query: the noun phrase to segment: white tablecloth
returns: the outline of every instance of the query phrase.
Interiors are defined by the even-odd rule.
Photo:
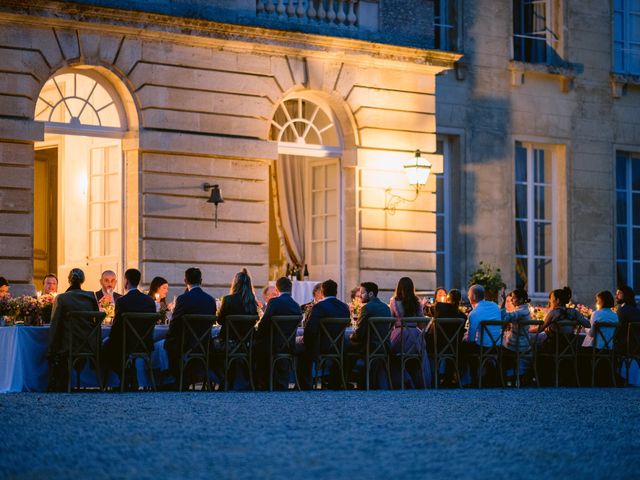
[[[319,282],[313,281],[300,281],[294,280],[292,286],[292,297],[298,304],[302,305],[311,302],[313,299],[313,288]]]
[[[15,326],[13,327],[0,327],[0,393],[29,391],[40,392],[46,391],[48,383],[48,365],[46,357],[49,340],[49,326],[36,327],[30,326]],[[94,371],[87,365],[81,374],[81,386],[97,386],[98,382]],[[138,363],[138,381],[141,386],[148,386],[150,382],[140,359]],[[154,341],[160,340],[166,336],[169,327],[163,325],[155,326],[154,335]],[[119,386],[119,380],[113,372],[106,383],[110,386]],[[102,332],[103,339],[108,336],[111,327],[103,327]],[[154,352],[154,364],[160,352]],[[72,379],[75,384],[75,374]]]

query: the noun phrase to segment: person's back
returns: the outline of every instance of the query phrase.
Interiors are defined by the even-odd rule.
[[[613,339],[616,330],[610,327],[604,327],[600,329],[600,333],[596,337],[595,328],[596,323],[618,323],[618,315],[610,308],[603,308],[593,312],[591,318],[590,336],[594,337],[596,342],[595,344],[597,349],[604,349],[608,344],[609,348],[613,347]]]
[[[350,318],[350,314],[348,305],[334,297],[329,297],[317,302],[312,308],[311,312],[304,328],[303,341],[305,346],[305,350],[313,354],[317,354],[316,350],[320,329],[320,323],[323,318]]]
[[[490,335],[486,334],[481,338],[481,328],[480,323],[483,321],[501,321],[502,317],[500,309],[496,303],[485,300],[480,300],[475,306],[469,315],[469,327],[467,341],[472,342],[485,347],[492,347],[492,336],[494,340],[498,339],[497,345],[501,345],[501,335],[502,327],[498,325],[486,327]]]
[[[220,309],[217,315],[217,321],[221,328],[217,338],[224,340],[227,328],[226,323],[227,317],[230,315],[257,315],[257,307],[255,304],[248,308],[244,303],[241,294],[229,294],[222,298]],[[236,340],[233,335],[230,335],[230,338]]]
[[[179,343],[182,335],[184,315],[216,315],[216,304],[215,300],[212,296],[205,292],[198,285],[191,288],[176,299],[176,303],[164,345],[165,350],[170,351],[174,350],[179,351],[180,347]]]
[[[381,317],[388,318],[392,316],[391,311],[388,305],[380,300],[376,295],[366,302],[361,307],[357,322],[356,327],[350,339],[355,351],[356,350],[364,350],[367,336],[367,330],[369,323],[369,319],[375,317]]]
[[[640,310],[637,306],[626,304],[619,307],[617,313],[619,324],[615,339],[616,350],[621,354],[625,354],[627,351],[627,337],[629,333],[629,325],[634,323],[634,327],[637,333],[636,335],[640,335],[640,325]],[[639,338],[633,334],[633,330],[629,336],[629,342],[628,349],[630,352],[637,351],[640,347],[638,343]]]
[[[525,305],[520,305],[514,310],[510,312],[503,311],[502,321],[510,323],[510,331],[505,334],[505,342],[504,346],[509,350],[523,352],[527,350],[530,346],[528,329],[521,325],[522,323],[531,321],[531,317],[528,305],[524,304]]]
[[[76,311],[98,311],[98,306],[93,292],[81,290],[79,287],[71,289],[64,293],[59,294],[56,298],[53,305],[52,312],[50,332],[50,344],[49,349],[52,354],[61,354],[67,352],[71,330],[67,324],[69,312]],[[90,328],[90,324],[77,326],[82,332],[83,326],[88,335]]]

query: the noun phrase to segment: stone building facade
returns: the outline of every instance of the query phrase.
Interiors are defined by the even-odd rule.
[[[337,278],[344,293],[365,279],[379,282],[387,299],[400,276],[412,276],[419,290],[432,290],[437,286],[462,287],[481,260],[500,266],[508,286],[525,285],[532,296],[542,299],[550,289],[569,284],[579,301],[590,302],[594,293],[623,281],[640,287],[640,127],[637,114],[640,106],[640,33],[634,23],[640,9],[634,0],[551,0],[319,1],[238,0],[154,2],[105,0],[67,2],[6,0],[0,7],[0,274],[8,277],[15,291],[33,289],[45,271],[54,269],[62,276],[72,266],[83,265],[93,274],[104,268],[140,267],[146,284],[157,274],[179,287],[185,267],[199,264],[211,292],[224,293],[234,272],[247,265],[259,287],[280,273],[296,248],[283,235],[283,209],[298,217],[298,250],[302,248],[312,279]],[[417,148],[432,165],[431,176],[418,192],[408,183],[403,166]],[[226,203],[218,205],[219,224],[216,228],[204,183],[219,184]],[[296,158],[304,160],[287,202],[283,174],[294,175]],[[98,93],[114,100],[114,107],[97,104],[94,82]],[[69,95],[73,85],[85,95]]]
[[[400,275],[411,275],[421,290],[435,286],[435,176],[423,187],[417,200],[393,211],[386,209],[388,196],[413,194],[402,166],[419,148],[437,173],[442,167],[441,156],[435,154],[435,75],[452,67],[459,54],[432,50],[433,32],[416,21],[414,29],[403,26],[415,12],[431,26],[432,3],[415,1],[415,8],[366,2],[336,2],[323,14],[293,8],[293,2],[128,2],[126,11],[115,1],[72,2],[8,1],[0,5],[0,275],[7,276],[15,293],[34,289],[46,271],[56,271],[62,280],[71,267],[83,266],[93,289],[103,269],[141,268],[145,285],[156,275],[164,276],[178,292],[185,267],[196,265],[202,268],[206,287],[218,296],[226,291],[234,273],[246,265],[258,287],[281,273],[289,257],[280,219],[283,209],[305,208],[297,219],[311,279],[336,278],[344,292],[364,278],[377,281],[388,297]],[[294,164],[303,159],[287,201],[276,200],[287,193],[276,173],[278,162]],[[219,226],[213,223],[214,206],[208,203],[204,183],[219,185],[225,201],[218,206]]]

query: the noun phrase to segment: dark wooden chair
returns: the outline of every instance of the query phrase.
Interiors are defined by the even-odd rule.
[[[400,361],[400,388],[404,391],[405,383],[405,373],[407,369],[407,363],[417,362],[419,366],[422,377],[422,384],[426,387],[425,371],[423,367],[423,356],[426,352],[420,352],[414,345],[408,346],[405,345],[405,330],[413,329],[417,328],[419,324],[423,324],[427,322],[427,317],[405,317],[400,320],[400,351],[391,354]],[[419,330],[420,337],[418,341],[424,343],[425,342],[424,331]]]
[[[339,370],[341,377],[342,388],[346,390],[346,383],[344,369],[345,364],[344,359],[344,332],[351,322],[350,318],[321,318],[319,325],[319,332],[316,349],[318,353],[315,362],[315,375],[312,383],[316,387],[319,379],[321,383],[324,377],[324,370],[328,363],[334,363]]]
[[[224,345],[222,355],[224,359],[223,364],[223,387],[225,391],[228,390],[228,380],[231,367],[238,363],[238,362],[246,367],[251,389],[255,390],[253,375],[252,361],[253,357],[253,335],[255,331],[255,326],[259,318],[257,315],[230,315],[226,317]]]
[[[618,323],[610,322],[595,322],[592,327],[593,331],[593,339],[591,349],[591,386],[594,387],[597,367],[600,363],[604,362],[609,364],[611,376],[612,385],[616,386],[616,376],[615,371],[616,359],[614,345],[614,339],[618,327]],[[597,348],[598,340],[602,341],[603,345],[601,348]]]
[[[433,318],[433,345],[434,365],[435,375],[434,373],[435,388],[439,388],[439,372],[440,362],[443,360],[446,368],[447,362],[453,363],[459,387],[461,387],[460,360],[460,344],[464,330],[465,320],[461,318]]]
[[[485,320],[480,322],[479,326],[480,332],[480,344],[478,358],[479,358],[478,371],[478,387],[482,389],[483,373],[485,366],[491,363],[495,366],[502,386],[504,387],[504,379],[502,369],[502,342],[505,323],[500,320]],[[500,327],[500,334],[495,334],[491,327]],[[484,346],[485,340],[489,338],[490,346]]]
[[[283,315],[281,316],[273,316],[271,320],[269,339],[269,390],[273,392],[273,380],[275,368],[279,362],[284,361],[293,369],[296,387],[300,388],[297,375],[297,360],[295,348],[297,330],[302,320],[302,315]]]
[[[517,326],[521,329],[525,329],[528,333],[527,337],[521,336],[527,339],[527,346],[520,346],[515,351],[505,348],[503,350],[503,362],[507,359],[512,359],[515,363],[515,383],[517,388],[521,388],[521,379],[520,366],[523,360],[529,360],[533,373],[533,377],[536,382],[536,386],[540,386],[538,375],[537,363],[538,341],[539,336],[538,329],[544,322],[537,320],[530,320],[532,321],[519,322]],[[532,333],[532,327],[536,327]]]
[[[154,348],[153,334],[156,324],[161,317],[160,313],[126,313],[122,315],[123,326],[122,347],[122,359],[121,382],[120,388],[122,393],[127,383],[127,378],[126,373],[127,369],[133,370],[132,374],[137,376],[136,365],[136,359],[142,359],[146,364],[148,369],[152,390],[156,391],[156,387],[152,363],[152,355]]]
[[[92,311],[72,311],[67,314],[65,327],[69,329],[69,338],[67,362],[68,374],[68,380],[67,391],[71,393],[72,387],[72,377],[74,369],[76,373],[76,389],[81,389],[80,374],[83,367],[87,361],[94,366],[100,390],[104,390],[100,358],[102,342],[102,323],[106,315],[104,312]]]
[[[634,361],[635,361],[640,369],[640,323],[628,323],[625,336],[626,338],[626,345],[624,346],[624,350],[621,355],[621,364],[625,364],[625,385],[629,387],[629,381],[630,369]]]
[[[181,317],[183,325],[181,339],[179,390],[182,391],[184,387],[184,380],[185,372],[190,365],[199,364],[203,367],[204,377],[202,387],[202,391],[206,388],[211,389],[211,383],[208,376],[212,325],[216,322],[216,315],[203,315],[187,314]]]
[[[393,388],[390,367],[389,357],[391,328],[397,319],[391,317],[369,317],[367,327],[367,337],[365,349],[365,356],[366,390],[370,390],[370,379],[372,366],[375,364],[382,364],[385,368],[390,388]]]
[[[553,365],[554,383],[556,387],[560,386],[560,377],[562,366],[569,364],[573,369],[577,386],[580,386],[578,360],[581,344],[584,338],[576,334],[577,329],[579,325],[577,321],[569,320],[561,320],[556,323],[555,330],[552,335],[546,342],[552,342],[551,349],[547,348],[543,351],[538,352],[538,359],[550,359]]]

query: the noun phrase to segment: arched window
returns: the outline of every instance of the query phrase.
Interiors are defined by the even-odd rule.
[[[300,266],[307,265],[312,279],[340,278],[341,236],[341,188],[340,161],[342,146],[340,131],[331,111],[302,95],[284,100],[277,108],[271,123],[270,138],[278,142],[278,157],[275,170],[275,189],[277,193],[275,218],[287,261]]]
[[[98,73],[92,70],[76,69],[66,69],[61,71],[47,81],[41,91],[36,104],[35,120],[47,122],[47,127],[50,132],[52,129],[82,131],[98,131],[102,133],[114,133],[126,131],[126,117],[117,95],[109,83]]]
[[[341,154],[341,139],[331,112],[308,99],[301,97],[295,97],[283,101],[278,107],[273,117],[271,124],[270,138],[279,142],[279,153],[284,154],[302,154],[318,156],[326,156],[320,152],[333,156]],[[313,151],[319,152],[314,155]]]

